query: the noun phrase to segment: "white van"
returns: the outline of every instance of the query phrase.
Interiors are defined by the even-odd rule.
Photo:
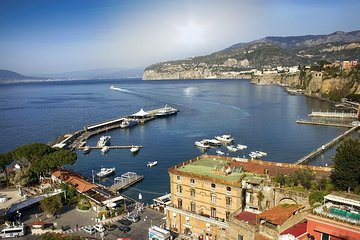
[[[19,225],[21,226],[17,226],[5,228],[1,230],[0,235],[1,238],[6,238],[17,237],[24,236],[25,234],[25,226],[23,225]]]

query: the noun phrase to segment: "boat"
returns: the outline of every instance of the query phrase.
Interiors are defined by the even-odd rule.
[[[237,146],[237,149],[242,150],[249,148],[245,145],[237,144],[236,148]]]
[[[222,142],[226,143],[230,143],[233,142],[234,139],[230,136],[232,135],[223,135],[219,136],[215,136],[215,139]]]
[[[140,122],[138,121],[139,120],[126,118],[121,122],[120,127],[121,128],[127,128],[138,124]]]
[[[195,144],[196,146],[203,149],[207,149],[210,148],[210,145],[209,145],[203,141],[196,141]]]
[[[248,155],[252,158],[258,158],[264,156],[264,154],[263,156],[260,152],[259,154],[259,151],[254,151],[256,152],[252,152]]]
[[[83,150],[83,153],[86,154],[90,152],[91,150],[89,146],[85,146]]]
[[[227,149],[231,152],[236,152],[239,150],[233,145],[229,145],[231,146],[227,146]]]
[[[152,161],[154,162],[148,162],[147,167],[153,167],[153,166],[157,165],[157,161]]]
[[[166,106],[164,107],[160,109],[159,109],[157,113],[155,113],[155,116],[161,117],[162,116],[166,116],[170,115],[175,114],[179,111],[178,110],[172,107],[167,106],[169,105],[164,105]]]
[[[114,173],[115,171],[115,167],[111,168],[102,168],[101,167],[100,172],[99,172],[95,174],[99,177],[105,177],[110,175]]]
[[[116,87],[112,85],[110,88],[111,90],[120,91],[121,91],[121,89]]]
[[[216,150],[216,153],[219,155],[225,155],[225,153],[224,152],[220,150]]]
[[[256,151],[257,154],[261,156],[267,156],[267,153],[265,152],[260,151]]]
[[[108,152],[110,148],[107,146],[103,146],[101,150],[102,153],[104,154]]]
[[[99,147],[103,147],[109,144],[110,140],[111,140],[111,136],[101,136],[98,142],[97,141],[97,146]]]
[[[213,146],[217,147],[221,145],[221,141],[214,139],[203,139],[202,141],[207,144],[211,146]]]
[[[133,146],[130,148],[130,152],[133,154],[139,151],[141,149],[137,146]]]

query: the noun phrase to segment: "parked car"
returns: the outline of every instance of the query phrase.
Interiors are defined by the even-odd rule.
[[[96,230],[93,226],[85,226],[83,230],[87,233],[89,234],[93,234],[97,231]]]
[[[118,221],[118,222],[123,225],[126,226],[132,225],[130,224],[133,223],[129,220],[125,218],[122,219]]]
[[[119,225],[121,226],[118,227],[121,232],[125,233],[130,231],[132,229],[130,227],[126,226]]]
[[[104,227],[107,231],[111,231],[115,230],[118,226],[114,224],[109,225],[111,224],[105,224],[107,225],[104,225]]]
[[[136,214],[128,216],[127,215],[126,219],[134,223],[139,221],[140,219],[141,218],[137,215]]]
[[[101,224],[96,224],[94,228],[95,228],[97,232],[104,232],[105,230],[104,226]]]

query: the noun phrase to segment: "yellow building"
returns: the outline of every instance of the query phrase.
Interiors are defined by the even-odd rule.
[[[227,229],[229,225],[230,214],[242,207],[242,189],[241,182],[243,175],[243,171],[242,167],[236,166],[231,166],[232,158],[204,155],[175,166],[169,169],[170,180],[171,202],[170,206],[166,207],[167,226],[172,230],[177,232],[183,236],[187,236],[196,239],[227,239]]]

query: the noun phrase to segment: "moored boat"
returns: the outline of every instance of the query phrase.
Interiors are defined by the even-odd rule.
[[[133,146],[130,148],[130,152],[133,154],[139,151],[141,149],[137,146]]]
[[[207,149],[211,147],[203,141],[196,141],[195,144],[196,146],[203,149]]]
[[[165,116],[175,114],[178,112],[178,111],[179,110],[172,107],[167,106],[169,105],[164,105],[166,106],[164,107],[160,109],[159,109],[157,113],[155,113],[155,116],[162,117],[160,116]]]
[[[139,120],[126,118],[121,122],[120,127],[121,128],[127,128],[138,124],[140,122],[138,121]]]
[[[238,150],[235,146],[231,145],[226,147],[228,148],[227,149],[231,152],[237,152]]]
[[[213,146],[217,147],[221,145],[221,141],[214,139],[203,139],[202,141],[207,144],[211,146]]]
[[[109,145],[111,138],[111,136],[101,136],[98,142],[97,141],[97,146],[99,147],[103,147],[107,145]]]
[[[249,148],[245,145],[237,144],[236,148],[237,146],[237,149],[242,150]]]
[[[219,136],[215,136],[215,139],[222,142],[226,143],[230,143],[234,141],[234,139],[230,136],[232,135],[223,135]]]
[[[216,150],[216,152],[217,154],[223,156],[221,155],[225,155],[225,153],[224,152],[220,150]]]
[[[261,156],[267,156],[267,153],[265,152],[260,151],[256,151],[257,154]]]
[[[103,148],[102,146],[101,152],[104,154],[108,152],[110,148],[108,146],[104,146]]]
[[[152,161],[154,162],[148,162],[147,167],[152,167],[156,165],[157,165],[158,162],[156,161]]]
[[[85,146],[83,150],[83,153],[86,154],[90,152],[91,150],[89,146]]]
[[[110,175],[114,173],[115,171],[115,167],[111,168],[102,168],[101,167],[100,172],[99,172],[95,174],[99,177],[105,177]]]

